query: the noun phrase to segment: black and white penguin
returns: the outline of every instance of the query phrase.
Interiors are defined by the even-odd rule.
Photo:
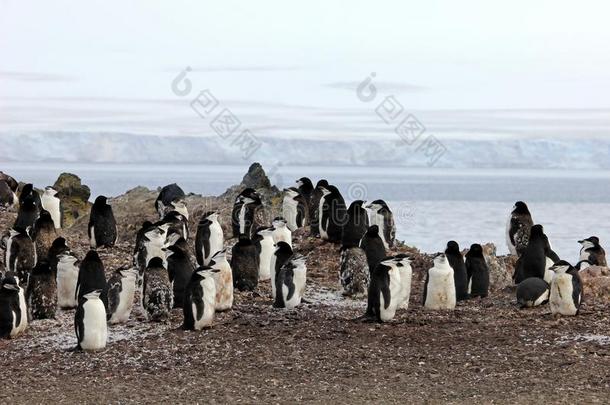
[[[307,177],[302,177],[296,181],[297,188],[300,194],[304,197],[307,202],[309,214],[313,213],[312,212],[312,206],[311,204],[314,191],[314,187],[312,181]]]
[[[544,233],[542,225],[533,225],[531,229],[527,246],[519,258],[516,264],[516,268],[514,276],[515,282],[517,284],[526,279],[532,277],[536,277],[544,279],[547,262],[548,240]]]
[[[76,289],[76,296],[79,301],[84,295],[96,290],[102,291],[99,297],[107,308],[108,304],[107,297],[107,282],[106,280],[104,266],[98,254],[95,250],[90,250],[80,264],[77,284]]]
[[[232,249],[231,266],[233,274],[233,279],[234,287],[241,291],[253,291],[258,285],[259,260],[259,255],[255,245],[247,236],[242,235]]]
[[[195,249],[196,259],[199,266],[208,265],[213,255],[217,252],[221,251],[224,247],[224,238],[223,231],[218,219],[218,213],[211,211],[204,213],[198,224],[195,243]]]
[[[517,302],[521,308],[532,307],[542,305],[548,302],[550,293],[550,288],[548,283],[541,278],[537,277],[531,277],[522,281],[517,285],[516,294]]]
[[[57,298],[59,308],[66,309],[76,308],[78,304],[78,300],[76,294],[76,289],[78,281],[80,261],[69,251],[65,251],[57,255],[56,271],[57,289]]]
[[[163,229],[167,229],[167,236],[170,233],[178,233],[187,241],[189,237],[188,219],[183,215],[176,211],[169,211],[163,218],[163,219],[154,224],[159,227],[163,226]]]
[[[289,244],[292,248],[292,233],[288,227],[287,222],[284,218],[280,217],[276,217],[272,222],[272,235],[274,243],[285,242]]]
[[[399,254],[390,258],[395,264],[398,268],[401,279],[401,289],[400,294],[402,301],[398,304],[400,309],[408,309],[409,302],[411,290],[412,278],[412,274],[413,272],[411,264],[411,258],[404,254]]]
[[[230,265],[226,258],[226,249],[223,249],[215,254],[210,262],[210,267],[218,271],[213,274],[216,287],[216,311],[225,311],[232,308],[233,300],[233,294],[234,290],[232,270]]]
[[[341,251],[339,277],[342,288],[342,294],[354,298],[363,296],[367,293],[370,280],[370,274],[365,251],[358,246],[348,247],[342,246]]]
[[[90,244],[91,248],[106,247],[113,247],[117,239],[117,226],[112,207],[107,202],[107,198],[104,196],[98,196],[95,201],[91,209],[90,217],[88,227],[88,235],[90,239]]]
[[[552,269],[556,273],[551,284],[549,301],[551,313],[567,316],[572,316],[577,315],[582,301],[582,283],[578,271],[566,261],[561,260],[555,264]]]
[[[321,238],[330,242],[337,243],[341,241],[342,228],[346,221],[346,205],[344,199],[339,191],[335,186],[330,185],[321,189],[323,193],[320,201],[318,210],[319,212],[319,228]]]
[[[273,230],[269,227],[261,227],[256,232],[253,241],[259,253],[259,281],[270,280],[270,271],[271,259],[275,250],[275,245],[273,237]]]
[[[595,236],[588,237],[590,238],[577,241],[582,245],[580,252],[580,256],[579,261],[586,261],[592,265],[598,266],[607,267],[607,263],[606,258],[605,251],[600,244],[599,238]]]
[[[188,242],[180,235],[180,233],[169,231],[166,240],[165,244],[165,248],[172,247],[170,246],[175,246],[181,249],[185,252],[188,252],[190,249]]]
[[[306,281],[306,272],[307,270],[304,256],[295,255],[286,262],[275,276],[275,282],[277,291],[273,305],[276,308],[280,308],[293,309],[300,304],[305,291]]]
[[[195,269],[187,252],[175,244],[167,248],[166,256],[169,279],[173,287],[174,301],[173,299],[174,308],[182,308],[184,300],[185,291],[188,284],[191,279],[192,274]]]
[[[461,254],[458,243],[454,241],[448,241],[445,254],[453,271],[454,277],[456,298],[458,302],[469,298],[468,291],[468,277],[463,255]]]
[[[186,293],[184,299],[184,304],[183,309],[184,319],[182,328],[185,330],[201,330],[212,325],[216,309],[216,289],[214,275],[218,271],[208,266],[204,266],[198,268],[192,275],[186,288]]]
[[[6,243],[5,260],[5,264],[7,272],[14,272],[19,279],[22,287],[27,286],[31,272],[37,261],[37,257],[35,245],[30,235],[29,229],[11,229]]]
[[[306,226],[309,221],[309,211],[308,200],[299,192],[297,188],[292,187],[284,190],[284,195],[282,205],[282,215],[286,220],[288,229],[293,232],[299,228]]]
[[[384,243],[385,248],[388,249],[394,246],[396,230],[393,214],[386,202],[383,200],[375,200],[365,207],[370,210],[370,224],[379,226],[379,233]]]
[[[506,229],[506,241],[510,254],[521,256],[524,252],[528,244],[531,227],[534,225],[532,217],[526,204],[521,201],[517,201],[508,219]]]
[[[396,262],[391,259],[382,261],[372,270],[370,283],[367,300],[367,309],[365,315],[368,318],[373,318],[378,322],[386,322],[393,319],[398,308],[403,302],[400,270],[399,269]]]
[[[21,304],[20,293],[22,290],[14,273],[9,273],[0,281],[0,338],[13,338],[25,330],[27,326],[27,312],[25,303]]]
[[[343,248],[358,246],[365,233],[366,233],[369,227],[369,220],[367,212],[363,206],[366,201],[356,200],[352,202],[347,210],[345,223],[343,224],[341,242]]]
[[[259,226],[256,223],[256,212],[262,205],[262,200],[253,188],[245,188],[236,198],[232,212],[232,223],[233,237],[237,238],[241,235],[247,235],[250,239],[253,235],[253,231]]]
[[[36,204],[34,197],[31,195],[29,195],[21,202],[19,208],[17,217],[14,223],[13,228],[25,229],[34,227],[34,224],[39,215],[40,209]]]
[[[2,181],[6,182],[10,189],[15,193],[19,190],[18,189],[19,183],[11,176],[0,171],[0,181]]]
[[[108,282],[108,306],[107,319],[110,324],[124,323],[128,321],[133,307],[134,300],[136,289],[138,273],[137,269],[133,268],[127,269],[120,269],[114,272]]]
[[[57,265],[59,261],[59,255],[64,253],[68,253],[71,251],[67,245],[65,238],[61,237],[57,237],[52,243],[49,249],[47,258],[48,258],[51,268],[55,272],[57,272]]]
[[[91,351],[100,350],[105,348],[108,340],[107,319],[105,306],[100,297],[102,291],[98,289],[89,292],[83,295],[79,300],[78,306],[75,315],[75,330],[78,344],[77,348],[82,350]]]
[[[328,181],[324,179],[320,179],[311,195],[310,206],[310,221],[311,237],[320,237],[320,231],[319,227],[320,217],[320,210],[319,212],[320,203],[323,193],[323,188],[328,187],[329,185]]]
[[[276,276],[277,274],[293,255],[293,251],[290,245],[285,242],[281,241],[276,244],[274,253],[271,259],[270,264],[270,276],[272,291],[272,298],[275,302],[276,296]]]
[[[169,207],[166,207],[165,211],[165,215],[170,212],[174,211],[179,213],[180,214],[188,220],[189,218],[188,208],[185,200],[175,200],[170,203]]]
[[[135,261],[139,271],[140,277],[142,277],[147,266],[154,257],[158,257],[162,259],[164,263],[164,266],[167,266],[165,258],[165,250],[166,236],[169,228],[169,224],[165,224],[161,226],[157,226],[153,225],[147,228],[143,228],[143,234]]]
[[[136,238],[133,255],[134,260],[133,261],[134,265],[138,265],[138,258],[142,252],[145,240],[145,235],[148,231],[154,227],[153,223],[149,221],[144,221],[139,229],[136,234]]]
[[[434,267],[428,270],[424,286],[424,307],[428,309],[437,310],[447,309],[448,310],[454,310],[456,303],[456,291],[453,270],[445,254],[440,254],[434,258]]]
[[[142,305],[146,318],[151,321],[160,322],[168,321],[170,316],[170,312],[173,307],[173,291],[167,270],[164,266],[163,259],[156,257],[151,259],[144,273],[144,285],[142,295]]]
[[[175,183],[164,186],[163,188],[162,188],[155,202],[155,208],[159,215],[159,218],[163,218],[166,213],[166,209],[172,202],[177,201],[183,200],[185,198],[185,194],[183,190]]]
[[[486,262],[481,245],[479,244],[472,244],[469,250],[466,254],[465,264],[467,273],[469,290],[470,296],[474,298],[477,297],[484,298],[488,295],[490,279],[489,278],[489,269]]]
[[[35,241],[37,257],[41,260],[48,257],[49,251],[53,243],[57,237],[56,228],[49,212],[43,209],[41,209],[39,218],[36,221],[34,226],[33,235]]]
[[[55,228],[57,229],[61,228],[62,218],[61,200],[57,196],[58,192],[54,189],[52,187],[48,186],[41,197],[41,205],[43,209],[49,212],[53,221]]]
[[[38,262],[32,271],[26,292],[27,305],[31,315],[32,319],[55,319],[57,304],[57,289],[56,276],[51,270],[48,262],[46,259]]]
[[[0,179],[0,206],[3,206],[7,208],[12,208],[17,204],[18,198],[14,191],[10,187],[6,181]]]
[[[384,245],[379,233],[379,229],[377,225],[371,225],[368,229],[360,241],[360,246],[365,252],[369,271],[373,271],[380,262],[386,257],[386,253]]]

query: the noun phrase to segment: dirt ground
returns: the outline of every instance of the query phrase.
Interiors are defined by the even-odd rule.
[[[452,312],[432,312],[421,309],[421,280],[415,276],[410,308],[399,313],[393,322],[380,325],[355,320],[364,312],[365,302],[343,299],[337,289],[338,248],[315,240],[301,242],[303,252],[313,249],[308,262],[307,304],[293,311],[272,309],[268,283],[261,284],[257,293],[236,294],[234,310],[219,314],[213,328],[200,332],[185,332],[179,329],[182,319],[181,311],[175,311],[170,324],[144,323],[135,309],[129,324],[111,327],[109,343],[105,350],[95,353],[71,352],[76,343],[73,327],[73,311],[61,312],[57,320],[34,321],[25,333],[13,340],[0,341],[0,367],[2,379],[0,403],[119,403],[136,402],[159,403],[291,403],[299,401],[315,403],[474,403],[607,403],[610,396],[610,326],[607,305],[584,304],[579,316],[572,318],[554,318],[547,307],[530,310],[517,310],[511,291],[494,292],[488,299],[467,301]],[[131,261],[132,244],[127,239],[110,251],[101,251],[108,272]],[[81,230],[65,232],[70,244],[81,258],[86,251],[88,243]],[[0,231],[4,232],[12,223],[14,214],[0,212]]]

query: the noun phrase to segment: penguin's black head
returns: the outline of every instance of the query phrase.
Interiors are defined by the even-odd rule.
[[[12,272],[7,272],[1,282],[3,288],[14,291],[19,291],[19,280],[16,274]]]
[[[311,180],[307,177],[301,177],[295,182],[300,186],[298,187],[303,187],[306,189],[311,189],[313,188],[313,184]]]
[[[97,206],[103,206],[107,204],[107,197],[106,197],[102,195],[98,196],[94,202],[94,205]]]
[[[542,237],[546,236],[544,234],[543,226],[539,224],[532,226],[530,233],[530,239],[534,238],[535,237]]]
[[[366,201],[360,200],[354,200],[350,205],[349,210],[352,211],[356,210],[357,209],[362,208]]]
[[[513,213],[518,214],[529,214],[529,211],[527,205],[522,201],[517,201],[515,204],[514,208]]]
[[[94,262],[101,263],[101,260],[96,250],[89,250],[86,255],[84,261],[90,262]]]
[[[21,204],[20,208],[22,208],[27,211],[36,209],[36,203],[34,199],[30,196],[27,196],[23,201]]]
[[[67,248],[66,242],[65,238],[61,237],[59,237],[55,239],[52,244],[51,249],[56,250],[58,250],[62,248]]]
[[[150,221],[147,220],[143,222],[141,228],[143,229],[147,229],[153,226],[153,223]]]
[[[483,255],[482,246],[479,244],[475,244],[472,244],[467,254],[467,256],[472,257],[482,257]]]
[[[180,239],[177,242],[176,240],[176,244],[171,245],[166,248],[167,251],[172,253],[167,254],[169,255],[176,254],[181,255],[185,253],[181,247],[180,248],[179,241],[181,244]]]
[[[46,210],[42,209],[40,212],[40,214],[39,219],[40,219],[46,222],[48,221],[52,221],[52,218],[50,213]]]
[[[164,268],[164,266],[163,259],[159,257],[153,257],[149,262],[147,268]]]
[[[291,254],[293,253],[292,249],[288,243],[283,241],[281,241],[276,244],[276,249],[275,253],[278,254]]]
[[[592,236],[588,238],[577,242],[582,244],[586,241],[590,242],[596,246],[599,245],[599,238],[595,236]]]
[[[326,179],[322,179],[318,181],[316,185],[316,188],[327,187],[330,185]]]
[[[32,193],[33,191],[33,184],[29,183],[28,183],[23,186],[21,193],[22,196],[26,196]]]
[[[379,228],[378,225],[373,225],[369,227],[366,234],[370,237],[378,236],[379,232]]]
[[[449,241],[447,244],[447,246],[445,252],[447,254],[458,254],[460,253],[459,244],[455,241]]]
[[[249,187],[245,189],[237,196],[236,201],[240,199],[241,197],[245,197],[252,198],[252,196],[256,194],[256,193],[255,189]]]

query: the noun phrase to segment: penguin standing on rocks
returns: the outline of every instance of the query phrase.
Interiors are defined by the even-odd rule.
[[[506,230],[506,238],[508,249],[511,254],[521,256],[527,247],[529,239],[530,230],[534,224],[531,215],[527,206],[523,201],[517,201],[508,219]]]
[[[210,262],[210,267],[219,271],[213,273],[216,289],[216,311],[225,311],[232,308],[233,300],[233,290],[234,292],[232,270],[229,263],[226,258],[226,249],[223,249],[215,254]]]
[[[33,184],[29,183],[24,185],[22,189],[19,198],[20,205],[26,200],[31,198],[34,202],[38,210],[41,208],[41,201],[39,193],[34,189]]]
[[[306,281],[306,265],[304,256],[294,256],[284,264],[276,275],[275,283],[277,291],[273,305],[276,308],[280,308],[293,309],[300,304],[305,291]]]
[[[408,309],[409,302],[411,290],[412,273],[411,260],[407,255],[403,254],[399,254],[391,258],[396,264],[397,268],[398,268],[401,280],[401,288],[400,295],[402,299],[400,303],[398,304],[400,309]]]
[[[149,221],[144,221],[139,229],[136,234],[136,238],[133,255],[133,261],[134,265],[139,265],[139,259],[144,260],[143,255],[141,258],[140,256],[144,250],[145,234],[155,226]]]
[[[366,318],[373,318],[378,322],[386,322],[393,319],[398,308],[403,302],[403,298],[401,292],[403,288],[401,284],[401,275],[397,263],[392,257],[379,263],[371,272],[371,280],[368,292]]]
[[[270,280],[270,271],[271,259],[275,250],[275,246],[273,238],[273,232],[271,228],[263,227],[258,229],[254,238],[253,241],[259,253],[259,281]]]
[[[49,251],[53,243],[57,237],[56,230],[54,223],[49,212],[43,209],[41,210],[39,218],[36,220],[34,228],[34,237],[36,248],[37,257],[41,259],[48,257]]]
[[[163,219],[155,224],[157,226],[162,226],[166,227],[168,236],[171,233],[178,233],[186,240],[189,238],[188,219],[183,215],[176,211],[170,211],[165,215]]]
[[[347,210],[346,221],[342,228],[342,235],[341,242],[343,247],[357,246],[369,227],[369,220],[367,212],[363,205],[366,201],[356,200],[352,202]]]
[[[18,279],[11,272],[0,281],[0,338],[14,338],[20,333],[24,331],[27,326],[27,312],[25,304],[21,305],[20,296],[21,287],[19,286]]]
[[[79,300],[92,291],[101,290],[99,297],[107,308],[108,304],[107,297],[107,283],[105,275],[104,265],[100,259],[98,253],[94,250],[90,250],[82,261],[79,268],[79,272],[76,289],[76,296]]]
[[[600,244],[599,238],[595,236],[592,236],[588,238],[578,241],[582,246],[580,253],[580,257],[579,261],[587,261],[591,265],[607,267],[607,263],[604,249]]]
[[[311,202],[313,196],[314,188],[312,181],[307,177],[302,177],[296,181],[297,187],[298,192],[304,197],[307,203],[309,213],[312,214],[312,207]]]
[[[582,283],[578,271],[566,261],[561,260],[553,266],[553,270],[555,273],[550,289],[550,294],[549,301],[551,313],[567,316],[573,316],[578,314],[582,299]]]
[[[65,253],[69,253],[70,251],[69,247],[67,246],[65,238],[61,237],[57,237],[52,243],[49,249],[47,258],[48,256],[49,263],[53,272],[57,273],[57,265],[59,261],[59,255]]]
[[[207,266],[203,266],[198,268],[192,275],[186,288],[185,303],[183,307],[184,321],[182,326],[184,330],[201,330],[212,325],[216,309],[216,287],[213,274],[219,271]]]
[[[188,284],[191,279],[192,274],[195,269],[189,257],[188,253],[175,245],[173,245],[167,248],[167,264],[169,279],[173,286],[174,308],[182,308],[186,289]]]
[[[468,291],[468,279],[467,272],[463,257],[460,251],[458,243],[454,241],[449,241],[446,248],[445,253],[451,267],[453,269],[455,285],[456,297],[457,301],[465,300],[469,298]]]
[[[117,239],[117,226],[112,207],[107,202],[107,198],[104,196],[98,196],[95,201],[91,209],[90,218],[88,226],[88,235],[90,239],[90,244],[91,248],[106,247],[113,247]]]
[[[18,278],[22,286],[27,286],[31,272],[37,261],[37,257],[35,245],[27,230],[23,229],[11,229],[6,243],[5,262],[6,270],[10,272],[14,272]]]
[[[11,208],[15,206],[18,200],[18,198],[14,191],[10,187],[6,181],[0,179],[0,206],[5,206],[3,207]]]
[[[170,225],[166,224],[161,226],[152,226],[144,231],[144,235],[136,258],[136,262],[139,270],[140,277],[142,277],[147,266],[154,257],[160,257],[163,261],[166,267],[165,252],[164,248],[166,241],[167,230]]]
[[[285,219],[281,217],[276,217],[272,222],[272,234],[274,243],[285,242],[289,244],[292,248],[292,233],[288,227],[287,228],[287,223]]]
[[[187,206],[185,201],[183,200],[175,200],[170,203],[169,207],[166,207],[165,211],[165,215],[170,212],[175,211],[173,212],[177,212],[187,219],[188,220],[189,219],[189,215]]]
[[[129,269],[120,269],[114,272],[108,282],[108,309],[107,318],[110,324],[124,323],[128,321],[133,305],[135,295],[138,273],[137,269],[131,268]]]
[[[41,198],[41,204],[43,209],[49,212],[53,221],[55,228],[57,229],[61,228],[62,215],[61,202],[57,195],[58,192],[54,189],[48,185],[45,190]]]
[[[259,259],[259,255],[255,245],[247,236],[242,235],[232,249],[231,266],[233,277],[234,286],[240,291],[252,291],[258,286]]]
[[[346,296],[355,297],[363,296],[367,293],[370,280],[370,274],[367,262],[366,252],[358,246],[342,246],[341,251],[339,276],[341,285],[343,289],[342,294]]]
[[[517,302],[520,308],[533,307],[545,304],[549,300],[550,290],[549,284],[541,278],[537,277],[531,277],[524,280],[517,285],[516,294]]]
[[[396,229],[392,211],[384,200],[376,200],[365,207],[371,211],[370,220],[370,225],[378,225],[380,237],[382,238],[385,248],[388,249],[394,246]]]
[[[466,258],[465,263],[468,279],[469,290],[470,296],[474,298],[477,297],[483,298],[487,297],[489,288],[489,270],[483,254],[482,246],[479,244],[472,244],[469,250],[466,254]]]
[[[309,209],[307,200],[296,188],[292,187],[284,190],[285,193],[283,198],[282,207],[282,215],[286,220],[288,229],[293,232],[302,227],[307,226],[309,219]]]
[[[445,254],[440,254],[434,258],[434,267],[428,270],[426,280],[424,286],[424,306],[426,309],[439,310],[454,310],[456,303],[456,291],[453,270]]]
[[[548,240],[544,234],[542,225],[534,225],[531,229],[529,237],[529,241],[526,248],[522,253],[516,264],[516,268],[514,276],[516,285],[517,284],[530,277],[536,277],[544,279],[547,260],[547,250]]]
[[[57,304],[57,289],[56,276],[51,270],[47,259],[40,261],[34,268],[31,275],[26,292],[27,305],[29,309],[32,319],[55,319]]]
[[[386,253],[383,241],[379,235],[379,229],[377,225],[371,225],[360,241],[360,246],[365,252],[369,271],[372,272],[381,261],[386,257]]]
[[[20,204],[17,217],[13,226],[13,228],[18,228],[22,229],[33,228],[35,222],[39,215],[39,208],[36,204],[34,197],[30,195],[23,200]]]
[[[272,298],[275,302],[276,296],[276,276],[282,268],[288,261],[293,255],[293,251],[290,245],[285,242],[281,241],[276,244],[275,251],[271,259],[270,266],[270,276],[272,291]]]
[[[146,318],[151,321],[160,322],[164,322],[169,320],[170,312],[173,306],[173,292],[168,273],[161,258],[157,257],[151,259],[144,273],[144,286],[142,296],[142,306],[144,310]]]
[[[92,351],[104,349],[106,346],[108,337],[107,324],[107,318],[105,306],[100,297],[102,291],[98,289],[88,292],[81,297],[75,314],[75,330],[78,344],[77,348],[81,350]]]
[[[310,213],[311,235],[313,237],[320,237],[320,230],[319,226],[320,218],[320,201],[323,195],[323,189],[329,186],[328,180],[323,179],[318,181],[314,190],[312,193],[310,203]]]
[[[171,202],[183,200],[185,198],[185,194],[183,190],[175,183],[164,186],[163,188],[162,188],[155,202],[155,208],[159,215],[159,218],[163,218],[166,213],[166,207],[170,206]]]
[[[224,237],[222,228],[218,220],[218,214],[212,211],[204,214],[198,224],[195,243],[195,249],[196,259],[199,266],[209,265],[209,263],[214,254],[222,250],[224,246]]]
[[[57,294],[58,306],[63,309],[67,309],[76,308],[78,304],[78,300],[76,294],[76,290],[79,273],[79,266],[80,264],[77,258],[69,251],[65,251],[57,256],[56,272],[57,288]]]
[[[330,242],[337,243],[341,241],[342,231],[346,218],[346,204],[340,192],[335,186],[330,185],[321,189],[323,193],[319,205],[319,227],[321,238]]]
[[[263,205],[260,197],[253,188],[246,188],[236,198],[232,212],[232,223],[233,237],[237,238],[241,235],[247,235],[250,239],[253,235],[253,229],[257,228],[256,223],[256,210]]]

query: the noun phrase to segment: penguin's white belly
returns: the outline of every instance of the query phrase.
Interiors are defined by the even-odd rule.
[[[96,248],[97,246],[96,238],[95,235],[95,231],[94,226],[91,226],[90,231],[90,245],[92,248]]]
[[[555,272],[547,268],[545,271],[544,280],[545,281],[550,285],[555,275]]]
[[[167,267],[166,256],[163,250],[163,244],[159,245],[158,243],[147,243],[145,247],[146,251],[146,266],[154,257],[158,257],[162,259],[164,265],[166,269]]]
[[[411,288],[412,270],[410,266],[406,267],[402,267],[400,271],[400,277],[401,289],[400,294],[401,298],[400,309],[408,309]]]
[[[231,309],[233,302],[233,284],[232,271],[227,261],[220,266],[217,268],[221,271],[215,274],[214,279],[215,283],[215,294],[216,298],[215,303],[215,311],[223,311]]]
[[[261,241],[261,248],[259,270],[259,280],[266,280],[270,279],[271,265],[271,261],[273,254],[273,240],[270,238],[266,238]]]
[[[196,307],[193,303],[193,313],[195,317],[194,330],[200,330],[211,325],[213,321],[216,308],[215,301],[216,291],[215,284],[214,280],[209,280],[212,282],[208,284],[206,279],[201,283],[203,290],[203,301],[204,307],[203,314],[198,314]]]
[[[380,313],[380,318],[384,323],[393,319],[395,315],[397,307],[396,305],[392,303],[393,300],[391,299],[389,304],[387,308],[385,308],[385,301],[382,293],[380,292],[379,291]]]
[[[287,227],[291,230],[289,231],[294,231],[298,228],[297,219],[298,210],[297,209],[298,203],[291,198],[284,198],[282,208],[283,216],[287,222]]]
[[[59,229],[61,227],[60,204],[60,200],[56,197],[49,197],[44,195],[41,198],[41,203],[44,209],[49,212],[54,223],[55,228]]]
[[[106,314],[104,306],[101,300],[97,299],[95,300],[89,300],[83,305],[84,313],[84,317],[83,321],[84,327],[84,334],[80,343],[81,348],[85,350],[97,350],[105,348],[107,342],[108,332],[107,334]]]
[[[57,283],[58,305],[61,308],[75,308],[78,303],[76,297],[76,289],[78,277],[78,268],[72,265],[62,265],[60,261],[57,270]]]
[[[394,317],[397,309],[403,302],[403,293],[402,276],[400,272],[395,269],[392,269],[389,274],[389,279],[390,301],[385,309],[386,303],[381,291],[379,292],[380,296],[380,319],[384,322],[392,320]]]
[[[425,304],[426,308],[435,310],[448,309],[450,310],[455,308],[456,302],[456,296],[453,271],[439,271],[432,268],[430,271]]]
[[[245,221],[246,221],[245,215],[246,209],[246,204],[243,204],[240,209],[239,216],[239,231],[240,235],[245,233],[246,225]]]
[[[270,276],[272,295],[272,300],[275,300],[276,294],[276,287],[275,280],[276,272],[275,270],[277,258],[274,254],[271,258],[270,261]]]
[[[551,312],[554,314],[559,314],[567,316],[576,316],[577,310],[572,297],[573,288],[571,276],[566,274],[556,274],[551,287],[551,292],[549,301]]]
[[[6,245],[5,258],[5,265],[7,269],[7,271],[11,271],[14,272],[15,270],[15,266],[10,267],[11,259],[11,253],[10,255],[13,238],[11,235],[7,241]],[[24,280],[20,280],[20,284],[22,281]]]
[[[17,324],[16,326],[16,323],[17,315],[15,311],[12,311],[12,328],[10,334],[8,335],[12,338],[19,334],[20,331]]]
[[[516,247],[515,246],[511,241],[510,229],[511,227],[511,221],[512,215],[509,215],[508,220],[506,226],[506,231],[505,233],[507,246],[511,255],[517,255]]]
[[[223,249],[223,237],[223,233],[221,228],[218,222],[213,222],[209,228],[210,232],[209,245],[210,252],[204,252],[204,265],[208,265],[211,260],[212,256]]]
[[[385,249],[389,249],[389,244],[386,238],[385,223],[383,215],[376,213],[374,213],[371,217],[371,226],[373,225],[377,225],[379,229],[379,235],[384,245]]]
[[[276,244],[281,241],[285,242],[291,246],[292,248],[292,239],[291,232],[287,227],[284,227],[276,229],[273,232],[273,239]]]
[[[122,285],[121,291],[119,295],[119,304],[116,310],[112,315],[110,319],[111,324],[121,323],[128,322],[133,305],[135,294],[135,278],[132,282],[128,279],[123,278],[121,281]]]
[[[18,333],[24,332],[28,325],[28,320],[27,309],[24,291],[20,286],[19,297],[19,303],[20,307],[21,317],[19,325],[17,325],[18,331]]]
[[[300,305],[301,301],[301,297],[300,292],[298,288],[295,288],[295,291],[293,295],[290,299],[287,299],[289,291],[289,289],[286,285],[282,285],[282,292],[284,300],[285,308],[288,309],[292,309]]]

